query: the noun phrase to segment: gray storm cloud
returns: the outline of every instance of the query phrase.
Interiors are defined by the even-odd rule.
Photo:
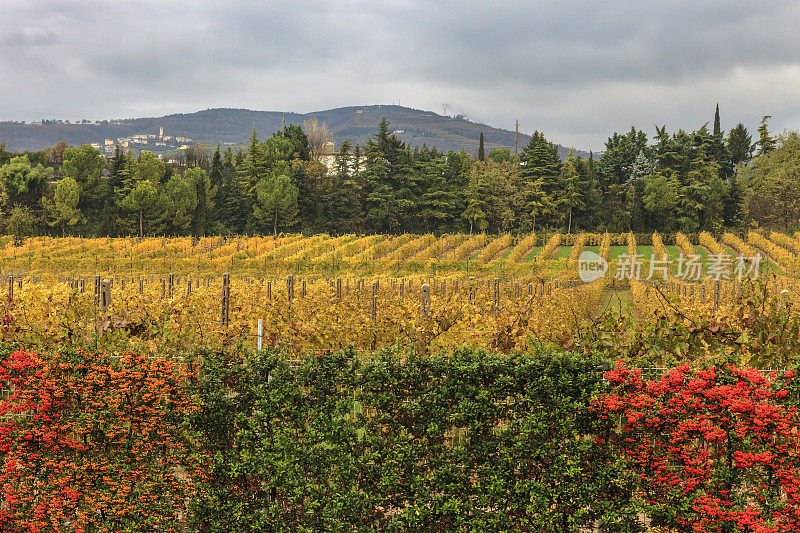
[[[795,2],[548,2],[296,1],[288,2],[152,1],[122,2],[6,0],[0,29],[0,119],[33,120],[42,118],[89,119],[160,115],[222,106],[306,112],[338,106],[393,102],[440,112],[444,101],[455,111],[495,126],[511,128],[517,119],[524,131],[541,130],[562,144],[598,151],[609,134],[635,125],[652,134],[654,123],[669,125],[669,129],[696,128],[712,118],[714,105],[719,101],[725,128],[742,121],[752,128],[763,114],[772,114],[772,129],[796,129],[800,115],[800,99],[795,95],[800,77],[800,32],[800,5]]]

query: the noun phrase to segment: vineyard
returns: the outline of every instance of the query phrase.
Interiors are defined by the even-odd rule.
[[[581,335],[609,310],[624,314],[636,328],[645,328],[659,313],[685,317],[707,316],[716,319],[735,315],[742,302],[754,294],[777,298],[790,307],[797,295],[797,236],[751,233],[743,238],[726,232],[719,240],[707,233],[674,236],[621,234],[538,235],[489,237],[485,235],[300,236],[187,239],[30,239],[19,246],[6,237],[0,255],[8,296],[3,304],[6,317],[14,323],[4,329],[4,339],[40,348],[71,344],[98,349],[172,351],[182,346],[220,346],[235,343],[280,347],[294,354],[351,346],[366,353],[398,345],[426,353],[458,346],[480,347],[506,353],[530,348],[534,343]],[[591,251],[608,264],[607,271],[586,283],[580,280],[580,256]],[[754,265],[756,255],[764,259]]]
[[[619,531],[793,531],[800,527],[800,441],[794,428],[800,421],[800,389],[795,368],[800,360],[798,259],[800,235],[751,232],[747,234],[640,234],[284,236],[192,239],[2,239],[0,251],[2,274],[0,449],[5,454],[0,476],[6,502],[0,509],[2,531],[84,531],[445,530],[588,531],[602,522]]]

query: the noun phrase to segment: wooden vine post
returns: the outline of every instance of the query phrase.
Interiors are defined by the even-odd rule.
[[[420,291],[421,299],[421,313],[424,318],[428,318],[430,311],[430,287],[427,283],[423,283],[421,287],[421,293]]]
[[[493,310],[496,316],[499,311],[499,279],[494,277],[493,284]]]
[[[377,297],[379,286],[378,281],[373,282],[372,291],[371,314],[371,319],[374,324],[377,320]]]
[[[102,279],[100,286],[100,308],[103,313],[107,312],[111,302],[111,288],[112,282],[108,279]]]
[[[223,273],[222,292],[222,319],[221,321],[223,326],[227,327],[229,324],[229,316],[230,294],[230,273]]]

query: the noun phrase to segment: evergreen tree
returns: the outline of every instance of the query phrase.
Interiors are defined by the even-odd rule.
[[[719,109],[719,105],[717,103],[715,112],[714,125],[710,150],[709,151],[720,167],[720,174],[723,179],[729,179],[733,173],[734,163],[733,164],[731,153],[725,140],[721,129]]]
[[[78,207],[80,195],[80,187],[77,181],[71,177],[67,176],[57,182],[54,197],[52,200],[44,198],[42,200],[45,211],[49,219],[48,224],[51,226],[61,226],[62,236],[65,235],[66,226],[73,226],[79,223],[83,218],[81,210]]]
[[[567,233],[572,233],[572,223],[573,211],[584,207],[584,202],[583,198],[584,194],[583,185],[575,165],[575,157],[571,149],[568,157],[562,168],[562,179],[564,188],[560,199],[562,203],[568,211],[568,220]]]
[[[752,137],[748,132],[745,126],[740,121],[736,127],[731,130],[728,136],[727,143],[728,150],[730,151],[732,164],[735,165],[748,163],[752,157],[755,146],[752,142]]]
[[[194,182],[190,183],[179,174],[174,174],[164,185],[160,192],[162,216],[164,226],[174,234],[182,233],[192,224],[198,204]],[[205,171],[198,166],[187,170],[187,174],[191,180],[195,171],[205,175]]]
[[[724,224],[729,227],[741,225],[743,217],[743,192],[735,174],[729,180],[724,202],[724,213],[723,211]]]
[[[703,150],[699,150],[691,163],[690,168],[684,179],[679,192],[679,222],[684,232],[693,233],[707,227],[707,223],[714,213],[710,213],[708,200],[712,191],[712,182],[715,178],[719,179],[719,168],[716,162],[709,161]]]
[[[4,203],[8,202],[12,205],[26,206],[31,213],[34,208],[41,208],[41,200],[54,174],[53,169],[39,164],[33,165],[26,154],[12,158],[0,168],[0,181],[4,185],[0,200]]]
[[[219,147],[218,145],[212,158],[211,167],[209,173],[210,186],[213,188],[217,188],[221,185],[223,177],[223,165]],[[228,152],[231,150],[228,147]]]
[[[646,188],[646,177],[637,179],[628,186],[628,199],[629,227],[630,231],[641,232],[648,230],[647,221],[647,211],[644,200]]]
[[[642,231],[645,229],[647,216],[644,203],[645,187],[645,182],[652,172],[652,168],[642,149],[637,156],[632,167],[631,174],[626,183],[627,189],[626,193],[627,197],[628,229],[632,231]]]
[[[236,167],[240,174],[240,179],[245,190],[252,191],[256,184],[262,179],[266,177],[269,171],[264,148],[258,139],[258,135],[256,129],[254,128],[250,138],[247,151],[242,165],[237,164]]]
[[[377,231],[397,232],[409,220],[413,220],[413,213],[415,205],[410,177],[410,154],[403,143],[388,130],[389,123],[384,117],[379,124],[378,131],[367,143],[363,175],[365,183],[365,207],[367,223]]]
[[[158,193],[156,188],[151,181],[146,178],[133,184],[126,194],[122,198],[118,204],[121,208],[138,214],[138,226],[140,239],[144,236],[144,213],[153,210],[158,203]]]
[[[457,196],[454,190],[449,187],[441,158],[428,157],[423,162],[419,171],[421,175],[421,193],[419,194],[417,214],[427,232],[435,231],[450,221],[457,206]]]
[[[528,144],[523,150],[520,156],[521,174],[523,178],[543,178],[545,192],[552,194],[556,192],[559,186],[558,182],[558,178],[560,167],[560,161],[555,144],[546,140],[543,133],[536,131],[533,134]]]
[[[309,141],[306,133],[300,125],[291,124],[285,128],[285,133],[281,136],[285,136],[291,143],[292,148],[290,157],[299,159],[303,161],[310,161],[310,152]]]
[[[469,221],[469,230],[470,236],[473,232],[474,226],[476,226],[482,231],[486,228],[487,224],[485,210],[484,212],[485,203],[484,199],[485,195],[485,186],[478,173],[473,173],[471,177],[469,185],[466,191],[466,206],[461,216],[465,219]]]
[[[217,233],[238,234],[244,233],[253,212],[252,204],[249,196],[242,188],[236,172],[233,168],[224,167],[222,184],[217,193],[216,210],[217,225],[215,230]]]
[[[477,154],[478,161],[483,162],[485,161],[484,144],[484,135],[483,131],[481,131],[479,139],[478,156]]]
[[[767,121],[771,118],[770,114],[762,117],[762,119],[758,128],[759,135],[759,139],[756,143],[758,150],[758,156],[763,155],[768,153],[775,148],[776,142],[774,138],[769,134]]]
[[[279,174],[270,176],[259,181],[255,188],[256,200],[253,213],[255,218],[263,224],[273,224],[273,235],[277,237],[277,229],[280,221],[282,226],[291,226],[295,221],[298,209],[297,204],[297,189],[291,182],[290,178],[284,174]]]
[[[558,195],[561,191],[561,186],[559,182],[560,162],[557,152],[557,147],[545,139],[544,134],[536,131],[520,155],[520,171],[521,181],[524,187],[522,195],[527,214],[532,218],[533,226],[535,228],[537,216],[546,218],[554,214]]]
[[[166,165],[151,152],[144,150],[133,164],[121,186],[116,192],[118,199],[117,205],[123,210],[130,212],[135,215],[138,220],[138,231],[140,237],[144,237],[144,227],[146,218],[149,225],[158,220],[162,220],[160,200],[158,192],[158,186],[161,180],[166,173]],[[132,221],[119,220],[123,224]],[[133,229],[130,225],[128,229]]]
[[[189,187],[194,193],[196,199],[194,212],[192,214],[191,228],[193,237],[197,239],[206,235],[209,222],[215,206],[214,199],[217,193],[216,187],[212,185],[209,175],[202,168],[194,168],[186,171],[184,178]],[[220,182],[222,179],[222,171],[220,166]],[[212,161],[212,170],[214,165]]]
[[[637,180],[641,180],[643,179],[651,174],[651,166],[649,161],[641,149],[632,166],[631,173],[625,182],[627,185],[634,184]]]
[[[333,227],[338,233],[351,233],[360,231],[363,225],[363,217],[360,196],[360,187],[355,177],[355,152],[351,160],[349,153],[350,149],[350,143],[346,141],[341,145],[337,160],[336,187],[331,193],[337,199],[333,202],[336,206],[337,210]]]
[[[646,180],[643,202],[649,216],[652,226],[662,233],[673,232],[677,227],[679,196],[680,185],[673,172],[670,170],[663,173],[657,172]]]
[[[223,155],[222,162],[222,166],[227,169],[234,169],[234,158],[231,147],[228,147]]]
[[[600,173],[603,179],[603,185],[607,186],[624,184],[628,181],[635,161],[641,151],[647,152],[647,137],[645,133],[632,127],[627,134],[614,133],[605,143],[606,149],[603,153],[598,163]]]
[[[527,214],[530,216],[532,222],[531,227],[532,232],[536,233],[536,222],[537,216],[544,217],[552,215],[556,207],[556,203],[552,197],[545,192],[544,187],[544,179],[540,177],[538,178],[528,178],[524,194],[524,201]]]

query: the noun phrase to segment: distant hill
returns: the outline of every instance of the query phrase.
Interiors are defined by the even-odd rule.
[[[63,140],[72,146],[87,143],[101,143],[105,140],[144,134],[157,134],[162,127],[165,135],[190,138],[195,141],[215,145],[219,143],[245,144],[255,126],[262,139],[281,128],[283,116],[282,112],[218,108],[185,114],[174,114],[161,117],[114,120],[88,124],[65,124],[61,123],[25,124],[10,122],[0,122],[0,142],[5,143],[8,151],[39,150]],[[412,146],[434,146],[441,151],[462,150],[474,155],[477,151],[479,135],[483,131],[486,152],[495,147],[505,147],[514,150],[514,132],[470,121],[462,117],[452,117],[396,105],[370,105],[339,108],[304,114],[285,113],[286,123],[302,124],[304,120],[314,117],[325,122],[333,133],[337,147],[345,140],[363,146],[374,133],[381,118],[386,117],[398,137]],[[519,151],[526,145],[530,136],[519,133]],[[559,152],[562,157],[568,153],[568,148],[559,145]],[[576,154],[588,158],[588,152],[576,150]]]

